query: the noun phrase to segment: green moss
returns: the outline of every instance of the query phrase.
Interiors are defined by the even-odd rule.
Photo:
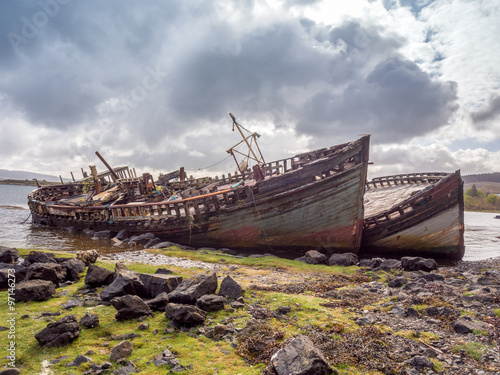
[[[500,318],[500,309],[494,309],[494,312],[496,316]]]
[[[457,345],[452,347],[452,352],[454,353],[458,353],[462,351],[462,349],[465,353],[467,355],[471,358],[475,360],[480,360],[487,349],[488,348],[486,345],[476,342],[470,342],[462,345]]]

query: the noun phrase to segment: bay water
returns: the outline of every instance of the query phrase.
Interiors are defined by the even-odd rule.
[[[95,249],[101,253],[118,252],[117,248],[112,247],[109,240],[93,240],[88,236],[81,233],[69,233],[62,229],[49,229],[32,225],[30,213],[27,203],[27,196],[35,188],[30,186],[6,185],[0,185],[0,245],[11,247],[68,251]],[[500,257],[500,219],[495,218],[496,214],[480,212],[465,212],[465,252],[464,261],[472,261]]]

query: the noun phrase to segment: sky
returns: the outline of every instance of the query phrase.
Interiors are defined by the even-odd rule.
[[[500,172],[500,2],[496,0],[295,0],[147,1],[3,0],[0,4],[0,168],[70,176],[70,170],[78,177],[93,164],[102,172],[105,168],[95,155],[98,150],[112,166],[129,165],[139,172],[164,173],[183,167],[194,177],[233,172],[237,167],[226,151],[242,139],[232,128],[231,112],[246,129],[260,134],[259,145],[266,162],[358,139],[362,134],[371,134],[369,176],[375,177],[402,173],[461,170],[463,174]]]

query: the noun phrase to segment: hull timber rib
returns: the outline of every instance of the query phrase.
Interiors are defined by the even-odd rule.
[[[392,176],[372,180],[368,183],[364,198],[365,202],[365,214],[362,247],[363,251],[369,252],[386,253],[398,256],[411,254],[437,257],[441,256],[456,260],[462,259],[464,252],[464,246],[463,183],[459,171],[448,174],[439,173],[425,174],[427,173]]]
[[[221,179],[215,178],[167,182],[162,186],[163,191],[180,192],[168,198],[151,183],[148,173],[143,179],[119,180],[96,196],[86,193],[84,183],[78,183],[38,188],[27,198],[34,222],[52,227],[73,227],[77,229],[111,230],[116,232],[126,228],[131,235],[152,232],[160,238],[185,245],[273,250],[299,250],[322,249],[332,252],[359,252],[363,227],[363,200],[367,171],[369,143],[369,136],[364,136],[356,141],[279,160],[261,165],[260,178],[254,178],[254,172],[246,171],[239,175]],[[141,194],[132,192],[141,190]]]

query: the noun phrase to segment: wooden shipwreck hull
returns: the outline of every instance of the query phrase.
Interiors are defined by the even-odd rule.
[[[163,239],[182,244],[199,247],[206,246],[269,250],[299,250],[324,249],[333,252],[359,252],[363,227],[363,200],[368,160],[369,136],[364,136],[356,141],[268,163],[263,166],[264,179],[260,180],[250,172],[243,175],[220,179],[211,179],[206,183],[211,187],[206,189],[198,182],[189,195],[175,200],[164,199],[157,191],[150,194],[153,198],[133,200],[119,199],[105,204],[89,205],[89,196],[84,193],[84,185],[78,183],[45,187],[35,190],[28,198],[34,223],[55,227],[72,227],[79,229],[110,230],[116,232],[126,228],[130,234],[153,233]],[[165,185],[165,190],[170,190],[175,183]],[[188,182],[182,182],[184,189],[190,189]],[[108,195],[113,195],[110,188]]]
[[[362,246],[363,252],[392,254],[396,256],[409,255],[419,255],[437,257],[444,257],[455,260],[463,259],[464,251],[464,225],[463,184],[459,171],[450,174],[438,173],[429,173],[400,175],[380,178],[370,181],[367,186],[364,198],[365,204],[365,215]]]

